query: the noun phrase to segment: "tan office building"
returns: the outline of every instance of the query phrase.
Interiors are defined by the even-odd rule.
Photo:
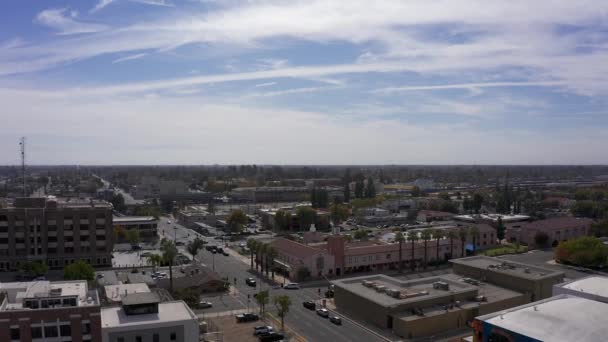
[[[12,205],[0,208],[0,271],[13,271],[18,269],[20,264],[26,261],[39,261],[48,264],[50,268],[62,268],[71,263],[78,260],[83,260],[94,266],[110,266],[113,246],[112,205],[106,202],[62,202],[55,199],[39,198],[17,198]]]

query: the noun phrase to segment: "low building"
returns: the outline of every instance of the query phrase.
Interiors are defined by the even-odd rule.
[[[381,328],[392,329],[397,335],[407,338],[415,338],[432,335],[449,330],[466,327],[468,322],[481,313],[488,313],[526,303],[530,300],[526,294],[506,289],[487,283],[483,284],[465,281],[454,273],[442,276],[403,281],[384,275],[366,276],[333,281],[335,305],[341,310]]]
[[[276,187],[241,187],[232,189],[231,195],[235,200],[245,202],[295,202],[308,200],[310,196],[310,190],[307,186],[301,187],[296,187],[278,186]]]
[[[200,342],[200,331],[197,317],[183,301],[173,301],[161,303],[157,295],[153,293],[137,293],[128,295],[122,298],[122,304],[118,306],[105,307],[101,309],[102,333],[102,342],[174,341],[181,342]]]
[[[193,228],[196,223],[202,223],[214,227],[218,227],[218,221],[227,219],[226,218],[230,215],[230,211],[228,210],[217,209],[211,212],[209,211],[207,206],[197,205],[191,205],[180,211],[179,210],[176,216],[177,221],[181,224],[188,227]]]
[[[218,273],[205,266],[195,264],[191,264],[182,268],[174,267],[173,271],[174,275],[173,282],[173,287],[175,290],[186,289],[191,289],[200,293],[219,292],[225,290],[225,283]],[[171,282],[169,278],[157,279],[156,285],[160,288],[170,289]],[[177,274],[178,272],[183,274]]]
[[[530,222],[526,222],[507,224],[505,236],[507,240],[514,242],[519,242],[531,245],[535,245],[535,236],[539,233],[545,233],[549,238],[548,243],[554,246],[558,246],[559,242],[578,237],[590,235],[591,226],[594,221],[588,218],[564,217],[557,217]]]
[[[580,279],[573,280],[553,286],[553,295],[567,294],[594,300],[601,302],[608,303],[608,277],[600,276],[591,276]]]
[[[55,282],[43,281],[36,281],[32,282],[22,282],[0,283],[1,302],[0,307],[0,341],[18,341],[22,342],[43,341],[102,342],[102,336],[99,298],[96,290],[89,290],[86,281],[59,281]]]
[[[122,302],[122,298],[130,294],[139,293],[147,293],[151,292],[150,289],[146,283],[131,283],[127,284],[108,285],[104,286],[104,291],[107,302],[112,303],[118,303]]]
[[[113,225],[115,229],[122,229],[126,230],[135,229],[139,232],[139,235],[142,240],[152,240],[158,238],[157,226],[158,222],[154,217],[150,216],[125,216],[121,217],[113,217]]]
[[[479,342],[504,341],[522,342],[535,341],[568,342],[575,341],[605,341],[608,334],[608,325],[605,324],[608,313],[608,304],[584,298],[567,295],[558,295],[544,300],[481,316],[476,318],[473,324],[475,329],[474,341]]]
[[[416,220],[420,222],[443,221],[450,220],[456,215],[454,213],[438,211],[430,210],[420,210],[418,213]]]
[[[524,293],[529,293],[532,301],[548,298],[552,295],[554,285],[562,282],[564,277],[564,273],[540,267],[510,261],[507,262],[501,259],[484,256],[474,256],[463,258],[449,260],[452,264],[454,273],[476,279],[483,282],[493,283],[505,288]]]

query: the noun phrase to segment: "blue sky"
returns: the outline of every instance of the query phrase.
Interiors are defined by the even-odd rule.
[[[150,0],[8,0],[0,2],[0,95],[3,123],[0,127],[0,164],[18,164],[18,138],[27,135],[29,164],[555,164],[608,164],[608,117],[606,110],[608,87],[608,4],[604,1],[496,1],[468,0],[384,1]]]

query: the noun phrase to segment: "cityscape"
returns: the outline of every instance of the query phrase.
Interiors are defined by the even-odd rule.
[[[0,3],[0,99],[3,104],[0,158],[0,342],[334,342],[559,342],[608,340],[608,185],[606,75],[608,71],[607,5],[601,1],[454,1],[113,0],[8,1]]]

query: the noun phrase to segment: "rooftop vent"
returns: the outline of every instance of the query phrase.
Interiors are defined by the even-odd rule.
[[[433,283],[433,288],[435,289],[447,291],[449,290],[449,284],[446,282],[442,281],[438,281]]]

